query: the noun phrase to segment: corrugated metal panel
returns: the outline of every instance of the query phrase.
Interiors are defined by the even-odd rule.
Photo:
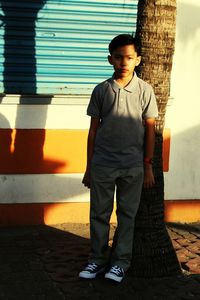
[[[138,0],[121,0],[115,1],[107,0],[89,0],[85,1],[81,0],[39,0],[29,1],[25,0],[11,1],[1,1],[1,9],[0,13],[2,22],[0,29],[0,77],[1,83],[0,88],[0,92],[4,93],[35,94],[41,93],[48,94],[88,94],[95,85],[112,74],[112,69],[107,62],[107,47],[110,40],[116,35],[120,33],[134,33],[136,28],[137,4]]]

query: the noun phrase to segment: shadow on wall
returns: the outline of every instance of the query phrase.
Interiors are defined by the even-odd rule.
[[[25,174],[56,173],[56,170],[66,164],[66,162],[59,160],[55,160],[44,158],[43,148],[45,140],[45,129],[4,129],[0,129],[0,174]],[[2,116],[0,113],[0,118]]]
[[[82,186],[79,174],[70,175],[66,177],[62,175],[68,167],[68,163],[67,158],[73,157],[73,161],[69,161],[74,169],[75,164],[81,161],[83,165],[86,157],[85,151],[86,149],[86,133],[83,131],[82,140],[85,144],[81,146],[77,136],[76,140],[79,144],[79,148],[70,144],[70,139],[65,136],[63,136],[61,131],[58,146],[53,138],[50,139],[54,146],[52,158],[46,155],[48,141],[51,134],[47,133],[47,140],[44,144],[45,129],[11,129],[8,120],[0,113],[0,123],[2,128],[0,130],[0,221],[0,225],[47,224],[50,215],[50,219],[67,221],[69,219],[70,209],[67,202],[63,208],[62,203],[68,200],[74,201],[79,201],[88,190]],[[16,136],[17,132],[21,142],[16,145]],[[88,216],[87,208],[84,213],[86,219]],[[52,145],[50,142],[49,147],[52,151]],[[62,149],[58,148],[62,145]]]
[[[2,126],[0,130],[0,164],[1,182],[1,192],[0,203],[14,203],[18,200],[25,199],[28,204],[30,201],[30,194],[32,199],[36,199],[42,185],[39,180],[30,185],[28,190],[26,185],[26,181],[21,185],[22,176],[5,176],[8,174],[34,174],[39,173],[41,169],[43,173],[55,173],[58,168],[66,164],[66,161],[44,158],[44,146],[46,135],[45,126],[48,106],[51,102],[51,96],[45,96],[45,105],[40,110],[40,122],[38,125],[40,129],[20,129],[19,121],[24,120],[28,124],[29,120],[29,116],[25,115],[27,110],[22,109],[27,103],[27,94],[34,95],[37,93],[37,78],[36,43],[35,39],[36,35],[36,24],[38,12],[41,10],[47,1],[45,0],[39,0],[35,3],[28,1],[14,0],[16,1],[0,1],[1,16],[0,17],[4,29],[3,74],[1,89],[4,94],[17,94],[21,95],[18,107],[14,129],[10,129],[10,124],[4,116],[0,114],[0,122]],[[22,177],[28,177],[28,175]],[[48,193],[48,190],[44,192]]]
[[[7,119],[0,113],[0,120],[3,127],[8,129],[6,131],[1,129],[0,130],[0,163],[7,164],[7,163],[10,164],[11,162],[11,152],[12,134],[13,130],[10,127],[10,125]]]
[[[42,9],[46,2],[46,0],[39,0],[34,5],[28,1],[27,2],[19,0],[12,1],[0,1],[0,7],[3,13],[1,17],[2,24],[4,27],[4,50],[3,57],[4,55],[3,85],[5,94],[36,94],[37,90],[36,83],[36,73],[37,69],[35,40],[36,34],[36,24],[38,12]],[[23,97],[20,102],[23,103]]]
[[[15,128],[18,128],[18,121],[25,117],[21,112],[20,105],[27,102],[26,94],[36,95],[37,91],[37,83],[36,74],[37,70],[36,51],[35,41],[36,33],[36,24],[38,12],[42,9],[46,2],[46,0],[39,0],[34,5],[28,1],[23,3],[19,0],[16,0],[10,4],[6,1],[0,1],[0,6],[4,16],[1,16],[4,28],[4,44],[3,85],[4,94],[17,94],[21,95],[20,100],[20,104],[18,107],[17,112]],[[14,138],[14,144],[11,149],[12,153],[12,158],[16,158],[12,162],[17,161],[19,170],[22,165],[22,160],[26,162],[27,169],[30,163],[35,165],[44,163],[43,160],[43,148],[45,137],[45,130],[41,130],[37,135],[33,136],[33,140],[24,142],[25,141],[24,136],[27,132],[16,129],[15,132],[13,130]],[[40,126],[45,129],[47,107],[43,114]],[[51,104],[51,97],[49,97],[46,102]],[[7,135],[5,131],[3,135]],[[7,132],[8,136],[11,133]],[[34,152],[30,150],[33,148]]]
[[[82,169],[84,169],[86,154],[86,137],[87,133],[81,130],[80,137],[78,131],[76,141],[70,141],[70,135],[62,135],[66,133],[61,131],[59,139],[50,129],[47,135],[47,140],[44,144],[45,129],[11,129],[8,120],[0,113],[0,123],[3,128],[0,129],[0,174],[3,174],[5,180],[1,186],[0,193],[1,196],[0,203],[7,203],[24,202],[29,203],[31,198],[35,202],[43,202],[42,197],[52,199],[52,203],[60,200],[63,201],[85,192],[81,184],[81,180],[76,175],[66,178],[62,178],[61,174],[69,173],[69,167],[73,169],[79,168],[82,162]],[[57,159],[48,158],[48,151],[51,151],[52,157],[56,157]],[[17,133],[20,139],[16,145],[16,137]],[[71,158],[70,163],[68,167],[68,162],[67,157]],[[22,175],[26,174],[26,176],[14,176],[18,174]],[[38,174],[33,179],[33,174]],[[78,139],[79,135],[82,145]],[[53,176],[51,174],[59,174]],[[45,155],[42,151],[45,150]],[[78,143],[79,147],[75,145]],[[62,146],[62,149],[58,148]],[[4,197],[6,194],[6,200]]]
[[[4,116],[0,115],[2,121],[7,129],[0,129],[0,173],[5,175],[8,170],[8,165],[12,168],[18,169],[17,174],[26,174],[32,168],[32,174],[38,174],[38,165],[43,170],[43,174],[48,173],[54,174],[61,167],[66,164],[66,161],[60,160],[55,160],[44,158],[44,145],[46,132],[45,129],[32,130],[32,139],[27,138],[29,130],[25,130],[18,129],[18,120],[24,117],[23,112],[20,108],[27,102],[25,95],[21,95],[20,103],[17,114],[15,130],[11,129],[7,121]],[[5,41],[4,56],[5,59],[3,77],[4,93],[11,93],[15,92],[12,85],[12,69],[14,63],[18,64],[18,69],[14,66],[16,72],[23,65],[24,71],[28,71],[30,80],[27,92],[34,95],[36,92],[36,69],[35,46],[35,24],[39,10],[43,7],[46,1],[37,1],[37,8],[33,10],[31,18],[26,18],[27,26],[31,33],[29,39],[24,35],[23,21],[25,20],[18,18],[14,20],[21,24],[21,29],[18,33],[17,45],[13,46],[13,24],[12,9],[9,8],[6,1],[1,1],[1,7],[4,13],[3,21],[5,28],[5,32],[4,37]],[[56,176],[52,176],[52,181],[40,181],[40,178],[33,184],[31,189],[22,191],[20,184],[21,176],[18,182],[9,181],[4,177],[4,182],[1,190],[5,188],[10,191],[12,203],[15,202],[15,194],[24,192],[23,197],[27,200],[26,204],[30,202],[29,194],[36,195],[31,197],[38,200],[38,194],[43,194],[39,192],[44,190],[44,194],[51,194],[54,202],[58,201],[64,198],[66,199],[74,196],[83,194],[83,188],[79,186],[81,182],[78,178],[71,178],[70,186],[74,187],[72,193],[62,186],[66,186],[66,179]],[[197,24],[197,14],[199,17],[199,9],[193,6],[184,4],[180,4],[180,11],[184,12],[186,21],[190,16],[187,11],[193,11],[195,20],[194,24]],[[192,29],[195,32],[199,27],[195,25],[190,25],[187,30],[179,32],[181,38],[184,42],[189,38]],[[40,124],[41,128],[45,128],[47,109],[43,111],[42,119]],[[20,52],[20,45],[25,43],[27,46],[27,56]],[[7,200],[1,198],[0,203],[7,203]],[[51,96],[45,103],[51,104]],[[178,28],[186,28],[181,23]],[[19,79],[23,85],[23,81],[19,73]],[[177,179],[177,173],[174,177],[174,183]],[[13,49],[18,47],[16,54]],[[13,186],[17,187],[14,193]],[[20,3],[21,1],[16,0],[15,3]],[[191,24],[191,17],[190,20],[187,24]],[[17,93],[22,92],[18,89]],[[29,5],[28,0],[26,5]]]

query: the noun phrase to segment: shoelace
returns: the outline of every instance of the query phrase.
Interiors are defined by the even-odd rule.
[[[94,271],[97,266],[95,263],[91,263],[93,264],[88,264],[88,267],[87,265],[86,270],[90,271]]]
[[[118,274],[123,273],[123,270],[119,267],[115,266],[111,268],[111,272],[117,274],[115,275],[120,275]]]

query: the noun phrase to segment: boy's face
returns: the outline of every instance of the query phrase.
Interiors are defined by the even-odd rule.
[[[135,47],[132,45],[127,45],[120,47],[113,51],[112,55],[109,55],[108,58],[109,63],[114,66],[115,74],[116,78],[125,79],[131,77],[132,77],[135,67],[139,65],[141,60],[141,56],[137,56],[137,52],[135,51]]]

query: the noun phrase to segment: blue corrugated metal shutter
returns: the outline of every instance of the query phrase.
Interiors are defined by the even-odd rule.
[[[94,86],[112,74],[112,70],[107,61],[107,47],[110,40],[116,35],[120,33],[134,33],[136,28],[137,6],[137,0],[121,0],[115,1],[107,0],[89,0],[85,1],[79,0],[31,0],[33,1],[18,0],[8,1],[1,1],[0,54],[0,73],[1,79],[0,92],[10,94],[89,94]]]

